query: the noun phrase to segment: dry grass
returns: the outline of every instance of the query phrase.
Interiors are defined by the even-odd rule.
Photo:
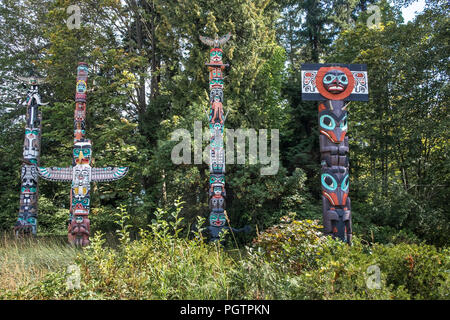
[[[8,235],[4,234],[0,236],[0,292],[7,290],[15,290],[28,284],[42,279],[49,272],[58,270],[64,268],[73,263],[77,253],[77,249],[68,245],[65,238],[57,237],[40,237],[34,238],[28,237],[21,239],[16,239]]]

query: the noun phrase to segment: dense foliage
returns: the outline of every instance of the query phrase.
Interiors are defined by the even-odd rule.
[[[124,210],[118,215],[120,228],[118,234],[120,241],[115,247],[105,244],[105,238],[98,232],[89,248],[79,253],[71,262],[79,271],[79,282],[73,282],[73,269],[62,268],[55,272],[49,272],[37,281],[33,281],[13,290],[0,290],[0,298],[13,299],[241,299],[445,299],[450,299],[450,253],[448,249],[441,249],[428,245],[405,244],[368,246],[356,238],[354,245],[350,247],[340,241],[325,238],[318,230],[317,221],[299,221],[283,216],[281,223],[260,234],[252,246],[239,251],[233,250],[224,251],[222,245],[204,243],[200,232],[194,232],[194,238],[190,240],[180,236],[180,205],[171,214],[160,210],[149,231],[141,230],[139,240],[131,241],[128,223],[129,217]],[[379,277],[371,271],[370,267],[378,267]],[[64,259],[54,257],[54,265]]]
[[[428,0],[426,9],[411,22],[404,24],[399,9],[412,1],[343,1],[243,0],[137,1],[5,0],[0,3],[0,186],[0,229],[10,232],[18,213],[22,145],[25,90],[14,77],[26,74],[32,67],[49,80],[41,89],[43,100],[51,103],[41,109],[44,117],[41,160],[43,166],[67,166],[71,160],[75,73],[77,61],[84,60],[91,66],[88,97],[87,137],[93,140],[94,166],[129,165],[130,171],[126,178],[117,182],[93,185],[91,218],[93,230],[108,232],[114,229],[113,216],[120,203],[129,211],[133,234],[146,227],[155,216],[156,208],[166,208],[180,197],[185,202],[181,226],[185,235],[199,216],[207,217],[208,168],[204,165],[174,165],[169,159],[174,142],[169,139],[174,129],[183,128],[193,131],[194,121],[206,121],[202,110],[207,104],[207,71],[204,65],[209,50],[197,39],[200,34],[211,36],[230,32],[234,35],[224,49],[226,60],[231,66],[226,79],[227,128],[279,129],[281,138],[281,166],[276,176],[259,176],[259,165],[227,165],[228,214],[234,227],[252,225],[253,233],[236,239],[241,244],[256,236],[256,232],[272,226],[283,216],[295,213],[299,219],[320,219],[319,154],[316,103],[301,102],[300,65],[305,62],[367,63],[369,68],[370,104],[353,102],[349,108],[351,191],[355,235],[366,241],[386,243],[408,242],[407,249],[414,251],[413,243],[426,242],[440,247],[450,243],[450,216],[447,202],[450,197],[450,133],[448,51],[449,3],[442,0]],[[69,186],[40,180],[39,233],[64,234],[68,210]],[[81,11],[81,28],[68,29],[66,7],[79,4]],[[370,4],[379,5],[382,23],[368,28]]]

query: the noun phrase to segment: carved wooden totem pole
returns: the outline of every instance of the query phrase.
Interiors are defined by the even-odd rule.
[[[347,119],[348,114],[347,107],[350,101],[368,101],[368,81],[366,65],[320,64],[303,64],[302,69],[302,99],[319,101],[318,111],[319,115],[320,146],[321,158],[321,179],[323,210],[323,221],[325,234],[337,237],[351,245],[352,237],[352,228],[351,205],[349,195],[349,162],[348,157],[349,147],[347,133],[348,128]]]
[[[210,135],[210,170],[209,207],[211,211],[209,217],[209,224],[208,228],[212,241],[218,240],[222,229],[227,228],[226,223],[227,222],[225,210],[226,206],[225,173],[225,152],[224,148],[223,137],[225,118],[223,108],[224,99],[223,98],[224,79],[223,72],[228,65],[222,63],[223,50],[219,47],[226,43],[230,38],[232,34],[228,34],[220,38],[216,35],[215,39],[200,36],[200,40],[205,44],[213,47],[210,51],[210,60],[206,65],[209,70],[210,109],[207,115],[209,123]]]
[[[85,246],[89,244],[90,227],[90,221],[88,217],[90,209],[90,186],[91,182],[101,182],[117,180],[123,178],[128,171],[128,167],[117,167],[95,168],[91,168],[92,150],[92,145],[91,141],[85,138],[86,97],[87,87],[88,67],[86,63],[80,62],[77,69],[76,92],[75,98],[74,133],[73,159],[71,167],[66,168],[50,167],[52,168],[38,167],[38,175],[47,180],[61,182],[61,181],[72,182],[70,198],[70,211],[68,224],[68,239],[71,244],[81,246]]]
[[[18,79],[31,86],[27,94],[26,103],[26,120],[25,135],[23,153],[23,163],[21,171],[21,179],[20,206],[18,219],[14,228],[16,236],[23,234],[29,234],[36,235],[37,231],[38,197],[38,176],[36,168],[39,162],[40,151],[41,125],[42,115],[38,109],[40,105],[45,105],[48,103],[42,103],[38,90],[39,84],[43,83],[43,80],[35,77],[27,77],[29,78],[18,77]]]

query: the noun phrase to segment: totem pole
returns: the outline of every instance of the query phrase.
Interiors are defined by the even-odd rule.
[[[348,64],[303,64],[302,69],[302,100],[318,101],[321,162],[321,178],[324,233],[338,238],[350,244],[352,239],[352,229],[351,206],[349,195],[349,162],[348,157],[349,147],[347,133],[348,128],[347,119],[348,113],[347,108],[350,101],[368,101],[368,81],[366,65]]]
[[[222,63],[223,50],[219,47],[225,43],[231,38],[231,33],[228,34],[220,38],[216,35],[215,39],[200,36],[200,40],[205,44],[213,47],[210,51],[210,61],[205,64],[209,69],[210,109],[207,115],[211,137],[210,138],[210,169],[209,206],[210,210],[208,230],[210,234],[210,240],[215,241],[219,240],[221,231],[225,229],[235,232],[242,231],[239,229],[235,229],[227,226],[226,205],[225,174],[225,153],[223,139],[224,126],[226,118],[223,108],[224,99],[223,96],[224,80],[223,70],[230,65]]]
[[[23,151],[23,163],[21,171],[20,207],[19,212],[18,219],[14,227],[15,236],[22,234],[29,234],[36,235],[37,231],[38,197],[38,176],[36,168],[39,162],[40,151],[41,125],[42,117],[38,107],[49,103],[42,103],[38,90],[38,85],[42,84],[45,80],[34,77],[27,77],[29,78],[18,77],[18,79],[31,86],[27,94],[26,103],[26,120],[25,135]]]
[[[124,177],[128,171],[128,167],[117,167],[95,168],[91,168],[92,150],[92,144],[90,140],[85,138],[86,97],[87,87],[88,67],[86,63],[80,62],[77,69],[74,123],[74,142],[72,158],[72,166],[67,168],[50,167],[52,168],[38,167],[38,175],[47,180],[59,182],[64,181],[72,181],[70,200],[70,212],[68,222],[68,239],[70,243],[79,246],[85,246],[89,244],[90,226],[90,221],[88,217],[90,208],[90,186],[91,182],[101,182],[118,180]]]

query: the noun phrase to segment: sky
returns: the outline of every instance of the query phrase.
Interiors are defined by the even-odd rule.
[[[420,12],[424,9],[425,5],[425,0],[418,0],[402,10],[402,14],[406,23],[413,20],[416,15],[416,10],[418,13]]]

